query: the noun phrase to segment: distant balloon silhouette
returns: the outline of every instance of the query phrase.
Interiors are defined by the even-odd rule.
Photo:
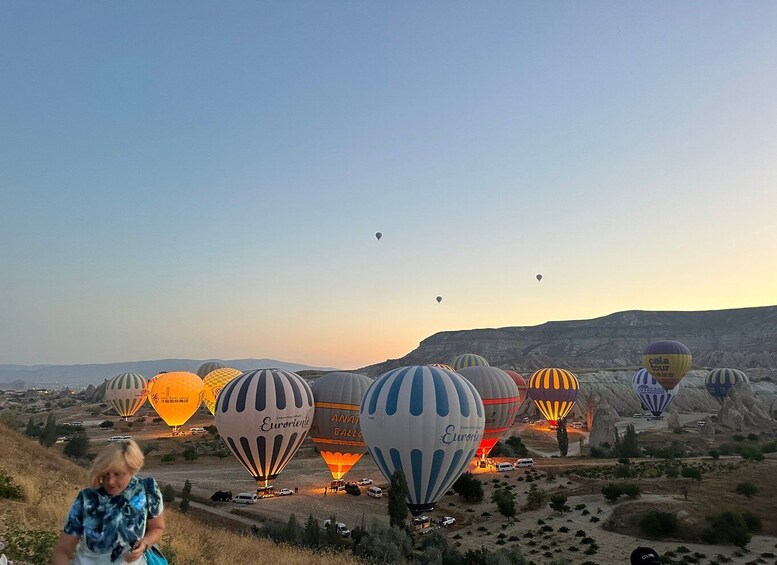
[[[537,281],[541,281],[543,277],[542,274],[537,274],[536,277]]]
[[[199,377],[203,379],[211,372],[217,369],[224,368],[227,366],[219,361],[208,361],[199,366],[196,373]]]
[[[441,296],[437,296],[436,299],[436,300],[439,304],[444,299]]]
[[[375,236],[377,240],[380,240],[382,237],[382,233],[380,232],[376,232]]]
[[[482,356],[474,354],[465,353],[454,358],[451,364],[455,372],[464,367],[479,366],[489,366],[488,361]]]

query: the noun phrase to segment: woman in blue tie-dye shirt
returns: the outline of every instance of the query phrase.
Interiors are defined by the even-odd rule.
[[[60,538],[53,552],[53,565],[145,565],[144,552],[161,538],[164,530],[163,505],[160,489],[153,478],[138,479],[135,475],[143,465],[144,457],[136,443],[130,440],[109,445],[93,462],[89,475],[91,487],[79,492],[70,510]]]

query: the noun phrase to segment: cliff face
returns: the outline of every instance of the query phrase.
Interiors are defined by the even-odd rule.
[[[746,370],[751,377],[777,375],[777,306],[727,310],[690,312],[625,311],[590,320],[550,322],[537,326],[440,332],[422,341],[417,349],[401,358],[363,368],[358,371],[375,376],[398,366],[439,362],[448,363],[459,353],[474,353],[484,356],[491,365],[530,373],[541,367],[558,366],[573,370],[615,368],[636,368],[641,366],[642,351],[649,343],[662,339],[675,339],[687,345],[693,353],[693,367],[731,367]]]

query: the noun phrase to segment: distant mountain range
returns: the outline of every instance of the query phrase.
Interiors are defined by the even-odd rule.
[[[90,384],[96,385],[121,373],[134,372],[150,378],[162,371],[184,371],[195,372],[206,360],[178,359],[155,360],[103,364],[57,365],[0,365],[0,388],[19,389],[35,387],[60,388],[68,387],[73,388],[85,387]],[[240,359],[236,360],[219,360],[227,366],[243,371],[259,368],[277,368],[293,371],[315,370],[332,371],[337,369],[326,367],[313,367],[307,365],[270,359]]]
[[[777,306],[710,311],[624,311],[589,320],[547,322],[536,326],[439,332],[423,340],[418,348],[403,357],[359,369],[364,374],[375,376],[398,366],[433,363],[450,363],[455,356],[464,353],[474,353],[483,356],[494,366],[528,372],[544,367],[563,367],[575,371],[640,367],[643,349],[653,341],[669,339],[680,341],[689,347],[693,355],[693,366],[697,368],[714,367],[731,367],[771,376],[777,375]]]

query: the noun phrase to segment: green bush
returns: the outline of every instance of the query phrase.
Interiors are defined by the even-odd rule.
[[[651,511],[646,514],[640,519],[639,524],[640,530],[646,535],[653,538],[662,538],[673,534],[678,531],[679,525],[677,518],[674,514],[661,511]]]
[[[707,543],[713,544],[732,544],[737,546],[743,548],[748,544],[751,539],[751,531],[758,531],[760,528],[760,518],[749,512],[724,511],[717,514],[705,516],[710,527],[704,529],[701,534],[702,539]]]
[[[162,495],[163,501],[168,503],[174,501],[176,497],[176,493],[174,487],[168,483],[162,490]]]
[[[53,531],[30,529],[23,529],[11,523],[5,531],[4,537],[6,546],[5,550],[8,556],[18,561],[22,561],[28,563],[49,563],[51,554],[54,546],[59,537],[58,532]]]
[[[749,499],[758,493],[759,490],[757,486],[749,482],[743,482],[737,484],[735,489],[735,493],[746,496]]]
[[[183,452],[183,456],[186,461],[191,461],[196,460],[199,456],[195,448],[193,447],[187,447]]]
[[[740,445],[736,447],[736,451],[743,459],[748,460],[762,461],[765,458],[762,452],[757,446],[747,445]]]
[[[681,470],[681,477],[686,478],[694,479],[698,481],[702,481],[702,474],[700,469],[696,467],[683,466]]]
[[[161,459],[162,464],[163,463],[172,462],[176,460],[178,456],[174,453],[167,453],[169,454],[165,454]]]
[[[14,483],[12,479],[4,470],[0,469],[0,499],[21,499],[23,495],[21,488]]]

